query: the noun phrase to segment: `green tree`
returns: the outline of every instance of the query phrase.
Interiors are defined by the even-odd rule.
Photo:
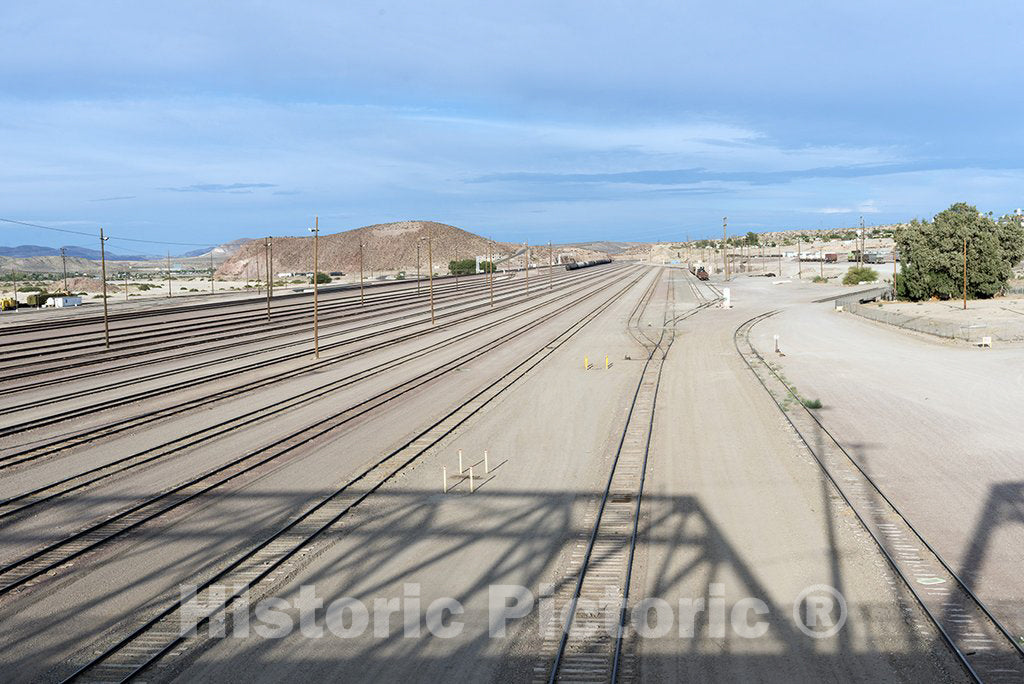
[[[332,282],[332,278],[325,273],[321,272],[316,272],[316,284],[326,284]]]
[[[449,272],[453,275],[473,275],[476,271],[476,259],[463,259],[461,260],[453,260],[449,262]]]
[[[1017,221],[1008,216],[996,221],[966,203],[956,203],[935,216],[933,221],[914,221],[896,231],[895,237],[901,263],[895,284],[897,296],[915,301],[935,297],[949,299],[962,296],[964,272],[964,239],[967,244],[967,295],[972,298],[989,298],[1001,291],[1013,274],[1013,268],[1024,256],[1024,230]]]
[[[746,233],[746,244],[751,245],[759,245],[759,237],[757,233],[751,231]]]

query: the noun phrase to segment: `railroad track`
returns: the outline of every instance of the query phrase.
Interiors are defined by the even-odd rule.
[[[287,305],[288,311],[278,311],[277,317],[267,323],[264,311],[256,310],[231,320],[200,323],[193,328],[176,321],[164,324],[170,328],[145,335],[123,331],[120,336],[133,341],[130,345],[118,344],[119,333],[115,332],[113,342],[117,349],[96,354],[103,343],[81,345],[82,332],[57,339],[48,334],[48,343],[22,340],[5,343],[18,351],[30,345],[32,350],[21,354],[3,352],[6,363],[4,381],[21,380],[52,372],[60,372],[61,376],[48,382],[65,382],[76,377],[94,377],[98,371],[92,366],[130,359],[149,357],[154,360],[135,363],[135,367],[181,358],[201,355],[292,336],[310,326],[310,302],[304,301]],[[321,326],[325,329],[357,321],[378,319],[383,311],[413,309],[412,313],[394,320],[425,316],[426,298],[413,292],[394,293],[367,300],[367,307],[349,299],[327,300],[320,305]],[[449,284],[445,289],[435,288],[435,302],[464,304],[468,301],[482,302],[489,299],[486,291],[478,292],[476,299],[466,299],[466,287],[456,290]],[[228,340],[227,345],[197,349],[168,356],[166,352],[187,347],[200,347]],[[509,282],[496,283],[495,290],[499,296],[516,290],[516,284]],[[69,377],[67,370],[69,365],[89,368],[88,372]],[[53,351],[66,349],[72,341],[77,353],[59,356]],[[0,388],[0,393],[23,390],[31,386],[20,382],[15,388]],[[239,342],[239,333],[251,329],[258,333]],[[307,344],[306,340],[297,340],[278,348]],[[113,372],[132,367],[123,365],[98,372]],[[559,280],[571,280],[579,275],[560,275]],[[210,331],[223,331],[216,334],[206,334]],[[440,307],[439,312],[453,307]],[[255,321],[243,325],[246,320]]]
[[[903,581],[971,677],[977,682],[996,683],[1024,682],[1024,649],[933,547],[924,538],[810,409],[806,408],[798,394],[750,342],[753,326],[780,312],[775,310],[752,317],[740,325],[733,335],[737,351],[772,398],[833,485],[871,536],[895,572]]]
[[[216,316],[196,316],[181,318],[178,309],[170,308],[162,320],[131,325],[120,325],[112,329],[110,338],[112,345],[126,348],[121,342],[130,341],[129,349],[152,346],[153,341],[166,340],[176,342],[197,337],[206,331],[265,329],[267,319],[266,300],[247,303],[249,310],[221,313]],[[36,341],[26,351],[24,339],[0,342],[0,350],[8,359],[15,361],[53,355],[55,351],[65,351],[71,342],[82,354],[60,357],[61,362],[89,355],[104,348],[103,338],[95,339],[103,330],[87,330],[58,334],[44,328],[35,332],[46,334],[46,341]],[[272,300],[272,313],[277,315],[270,320],[277,323],[294,322],[299,316],[308,317],[310,308],[308,300],[301,302]],[[325,296],[320,308],[326,313],[335,310],[358,312],[366,309],[357,298],[348,295],[340,297]],[[369,305],[401,301],[410,301],[417,298],[416,293],[394,292],[380,294],[367,300]],[[23,331],[15,327],[10,332],[17,335]],[[87,332],[91,334],[83,341]]]
[[[385,341],[380,340],[335,356],[277,373],[269,377],[252,380],[206,395],[161,408],[150,410],[52,440],[34,443],[28,447],[4,453],[0,458],[0,469],[54,454],[69,448],[174,416],[230,398],[236,397],[299,376],[324,370],[355,358],[426,336],[524,303],[515,295],[509,295],[510,301],[494,308],[486,307],[473,314],[428,328],[405,333]],[[179,389],[190,389],[200,385],[248,373],[255,368],[263,369],[307,356],[305,351],[251,365],[228,369],[125,395],[43,417],[10,424],[0,428],[0,437],[7,437],[67,421],[80,416],[91,416],[102,411],[160,397]],[[552,290],[545,290],[545,294],[576,286],[586,288],[618,276],[620,271],[604,271],[601,277],[570,281]],[[367,339],[362,337],[322,346],[322,352]],[[403,325],[391,331],[404,330]],[[550,304],[546,299],[539,306]]]
[[[32,383],[20,382],[14,386],[0,389],[0,395],[26,391],[82,379],[94,380],[97,375],[117,372],[178,359],[207,355],[246,346],[261,345],[257,349],[234,353],[219,359],[214,359],[102,385],[91,383],[89,388],[76,392],[63,392],[57,401],[63,401],[80,396],[113,389],[121,389],[137,384],[234,361],[238,359],[299,347],[300,351],[281,357],[281,361],[306,357],[308,340],[294,340],[295,332],[289,331],[240,341],[238,335],[231,335],[233,341],[225,345],[150,358],[140,362],[103,369],[91,369],[78,375],[63,373],[57,377]],[[428,322],[423,301],[411,305],[403,304],[403,308],[416,308],[416,310],[390,318],[381,318],[378,311],[364,317],[373,321],[359,326],[346,325],[340,330],[320,334],[320,338],[326,350],[406,330],[412,325]],[[441,320],[450,318],[456,320],[459,315],[475,310],[481,316],[495,309],[489,305],[489,297],[485,294],[479,301],[462,299],[454,304],[437,308],[437,318]],[[503,308],[525,300],[520,290],[505,291],[504,287],[494,301]],[[398,325],[334,343],[324,342],[333,338],[350,335],[354,332],[393,323]],[[13,405],[9,400],[4,411],[8,414],[40,407],[39,401]],[[578,275],[558,282],[559,289],[584,281]],[[269,347],[263,346],[272,339],[291,336],[291,342]],[[139,356],[152,357],[152,352],[110,357],[106,361]],[[346,321],[321,327],[337,327]]]
[[[645,290],[627,318],[627,330],[630,335],[645,352],[649,352],[649,346],[656,343],[643,330],[640,319],[650,302],[662,276],[666,270],[661,266],[657,271],[649,286]]]
[[[158,663],[169,667],[167,660],[183,656],[207,643],[202,629],[237,602],[242,595],[265,596],[289,577],[300,564],[307,563],[327,546],[326,532],[360,504],[489,404],[506,392],[597,318],[640,281],[639,274],[540,346],[522,361],[404,444],[344,483],[328,496],[310,505],[304,512],[263,542],[230,562],[197,587],[195,600],[184,606],[179,604],[177,595],[166,596],[157,610],[131,627],[128,633],[103,646],[92,645],[83,651],[85,659],[65,681],[126,681],[147,673],[157,674],[153,669]],[[195,625],[195,630],[182,630],[182,624]]]
[[[635,391],[602,498],[587,514],[593,521],[588,538],[577,543],[559,591],[553,598],[553,618],[545,627],[540,659],[534,670],[534,682],[615,682],[634,678],[636,671],[634,659],[622,657],[630,587],[646,473],[658,394],[666,357],[675,339],[676,324],[714,303],[706,302],[680,316],[669,317],[669,310],[674,307],[676,280],[670,277],[660,335],[645,345],[648,354]],[[628,320],[637,326],[653,294],[653,290],[644,293],[638,313]]]
[[[689,287],[694,294],[699,307],[706,308],[719,302],[722,298],[722,292],[718,287],[708,282],[699,280],[686,269],[680,269],[679,272],[683,273]],[[669,321],[670,324],[690,316],[691,315],[689,311],[681,313]],[[700,286],[702,285],[711,291],[711,297],[701,291]]]
[[[601,288],[590,288],[577,297],[550,312],[411,379],[359,403],[327,416],[319,416],[313,425],[296,430],[272,443],[164,490],[156,495],[85,527],[59,541],[44,546],[0,568],[0,596],[55,573],[57,569],[116,538],[229,483],[236,484],[243,478],[254,478],[281,464],[282,460],[295,458],[297,449],[306,448],[356,419],[364,416],[384,405],[454,371],[461,366],[529,333],[537,327],[601,293]],[[177,439],[159,448],[124,458],[109,467],[101,467],[84,476],[69,478],[53,485],[4,502],[0,512],[4,517],[25,512],[32,507],[60,496],[209,440],[214,436],[201,430],[187,439]],[[233,430],[263,419],[257,412],[240,418],[224,429]],[[474,333],[468,332],[453,341],[460,341]],[[377,369],[375,374],[387,369]]]
[[[324,399],[355,384],[421,358],[466,339],[470,334],[459,334],[433,344],[416,352],[344,377],[321,386],[312,392],[305,392],[278,401],[266,406],[234,416],[230,419],[179,436],[168,442],[127,455],[110,462],[0,501],[0,523],[24,514],[40,504],[47,503],[72,492],[77,492],[137,468],[152,464],[162,459],[222,438],[233,432],[261,423],[274,416]],[[404,386],[417,387],[443,374],[466,362],[467,358],[475,358],[518,336],[518,331],[514,331],[486,344],[458,359],[421,374],[401,385],[359,404],[351,410],[360,409],[360,417],[371,411],[366,405],[372,403],[374,409],[400,395],[397,390]],[[546,306],[542,303],[506,317],[508,321],[527,316]],[[231,463],[235,464],[254,458],[258,454],[252,454]],[[588,287],[580,287],[568,294],[578,294]]]
[[[109,321],[113,323],[182,314],[193,320],[197,312],[202,317],[222,316],[218,309],[254,308],[254,312],[243,312],[247,315],[265,315],[266,294],[251,292],[251,297],[244,299],[234,298],[227,300],[197,303],[190,295],[185,303],[168,305],[165,297],[154,298],[145,303],[147,308],[139,310],[110,312]],[[90,332],[102,334],[103,316],[99,314],[86,314],[75,312],[59,318],[48,316],[46,321],[20,322],[9,327],[12,333],[24,333],[41,332],[49,334],[55,330],[93,325],[98,328]],[[365,284],[366,299],[408,291],[418,293],[415,289],[417,280],[382,282],[369,282]],[[335,295],[356,300],[359,296],[359,285],[340,286],[320,286],[320,296],[329,298]],[[274,288],[282,291],[273,295],[273,303],[297,299],[308,299],[308,291],[297,291],[295,285]],[[434,277],[436,293],[441,288],[454,287],[454,280],[449,276]],[[483,279],[483,273],[471,276],[463,276],[465,282]],[[421,288],[426,292],[427,278],[421,278]],[[302,285],[306,290],[311,289],[312,285]],[[219,297],[225,294],[241,294],[218,292]],[[207,297],[208,292],[195,297]]]

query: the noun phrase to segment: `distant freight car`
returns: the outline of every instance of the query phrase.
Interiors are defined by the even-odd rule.
[[[569,271],[599,265],[611,263],[611,259],[607,258],[581,262],[573,262],[566,264],[566,270]]]
[[[864,257],[864,263],[875,264],[881,264],[893,262],[893,257],[892,253],[886,252],[865,252]]]
[[[82,305],[82,299],[78,296],[52,296],[42,305],[49,308],[61,308],[76,307]]]

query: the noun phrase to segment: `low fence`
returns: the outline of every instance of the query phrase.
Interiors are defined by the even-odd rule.
[[[843,305],[843,310],[868,319],[905,329],[948,339],[961,340],[977,344],[985,337],[990,337],[994,340],[1009,342],[1024,340],[1024,315],[1020,325],[999,322],[988,324],[978,323],[964,324],[948,321],[942,321],[926,316],[917,316],[889,310],[874,303],[861,304],[857,296],[837,300],[837,304]]]

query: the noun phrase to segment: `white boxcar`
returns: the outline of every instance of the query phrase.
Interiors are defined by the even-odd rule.
[[[82,302],[81,297],[75,296],[66,296],[62,297],[50,297],[43,306],[58,308],[75,307],[80,306]]]

